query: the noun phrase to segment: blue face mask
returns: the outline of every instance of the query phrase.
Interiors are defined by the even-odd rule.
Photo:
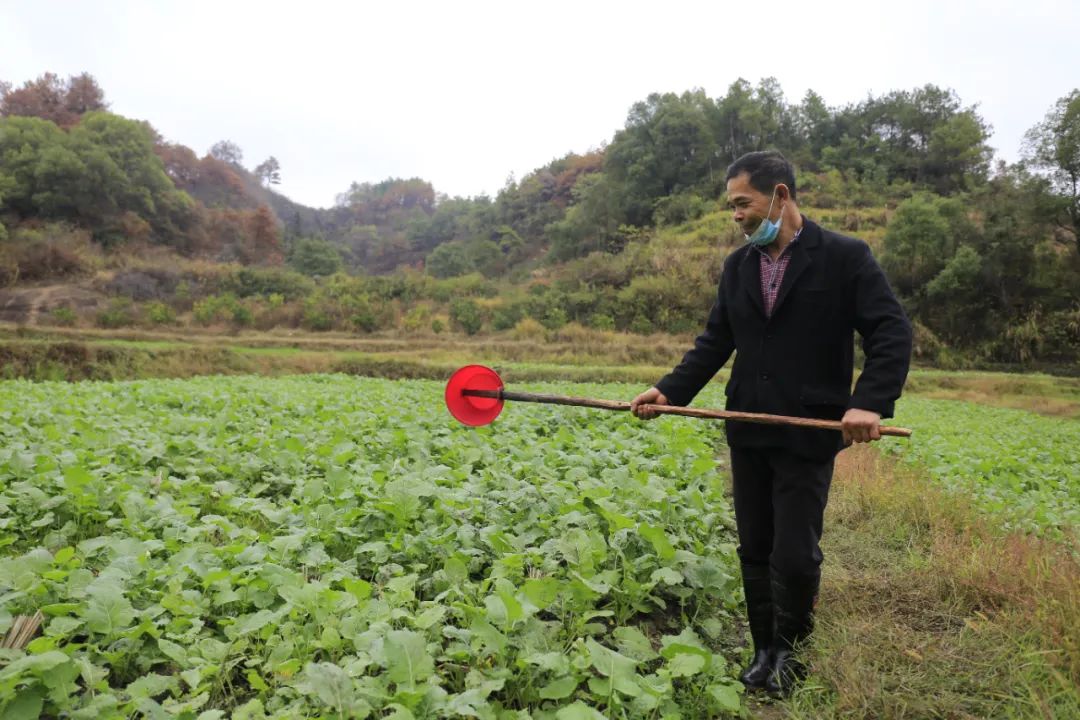
[[[752,234],[748,235],[744,233],[747,242],[752,245],[758,247],[764,247],[769,245],[774,241],[778,234],[782,224],[783,204],[781,207],[781,212],[776,222],[771,221],[769,218],[775,197],[775,188],[766,216]]]

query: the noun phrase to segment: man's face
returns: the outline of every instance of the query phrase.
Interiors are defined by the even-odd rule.
[[[772,195],[760,192],[751,186],[749,173],[742,173],[727,181],[727,203],[734,211],[734,221],[741,226],[743,232],[748,235],[752,234],[769,212],[770,201],[773,205],[773,215],[779,216],[780,199],[773,200]]]

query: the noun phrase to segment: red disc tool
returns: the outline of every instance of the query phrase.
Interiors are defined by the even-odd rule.
[[[455,418],[464,424],[471,426],[482,426],[490,423],[498,417],[504,407],[504,401],[499,395],[503,389],[503,384],[497,373],[490,368],[480,365],[468,365],[456,371],[449,380],[445,392],[445,399],[448,409]],[[465,391],[487,391],[496,397],[475,396]]]

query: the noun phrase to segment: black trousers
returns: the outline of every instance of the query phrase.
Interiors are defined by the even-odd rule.
[[[743,448],[731,447],[734,504],[739,541],[738,554],[743,564],[770,565],[776,573],[786,576],[817,576],[823,558],[819,544],[834,464],[832,460],[825,462],[806,459],[779,448]]]

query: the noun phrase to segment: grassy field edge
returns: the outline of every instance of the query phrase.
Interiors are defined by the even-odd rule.
[[[934,487],[924,472],[881,455],[874,448],[856,447],[839,455],[825,526],[823,584],[808,684],[787,703],[757,707],[756,714],[764,718],[1080,718],[1080,643],[1074,629],[1080,626],[1080,564],[1063,546],[1019,533],[1004,534],[963,499]]]

